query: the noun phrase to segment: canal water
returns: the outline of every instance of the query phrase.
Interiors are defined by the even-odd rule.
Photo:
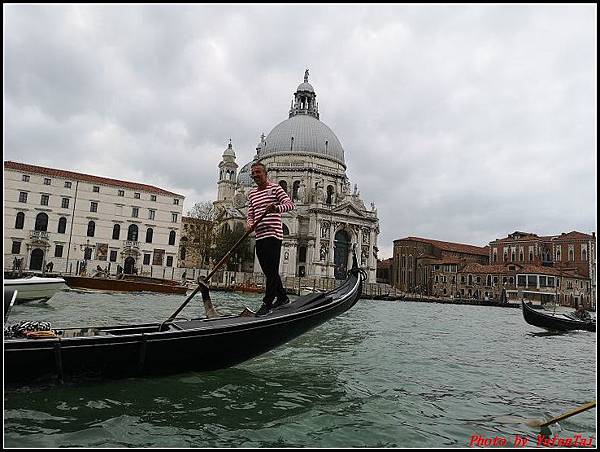
[[[534,448],[540,432],[524,424],[524,420],[550,418],[596,398],[596,333],[581,332],[553,335],[526,324],[519,309],[386,301],[361,300],[349,311],[284,346],[233,368],[207,373],[188,373],[158,378],[136,378],[39,387],[4,388],[4,447],[157,447],[466,447],[492,441],[510,446],[526,437]],[[30,303],[13,307],[8,323],[24,320],[49,320],[54,327],[154,322],[164,320],[182,304],[184,296],[153,294],[114,294],[67,291],[56,294],[48,303]],[[596,408],[552,426],[550,438],[596,441]],[[214,292],[214,304],[225,314],[240,312],[245,304],[257,310],[261,296]],[[203,315],[200,299],[192,301],[181,314],[190,318]]]

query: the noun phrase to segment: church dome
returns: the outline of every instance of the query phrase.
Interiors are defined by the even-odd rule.
[[[314,92],[314,89],[311,84],[307,82],[303,82],[298,86],[297,91],[303,91]]]
[[[264,158],[271,155],[290,154],[309,154],[316,155],[333,160],[340,163],[345,166],[344,155],[344,151],[341,144],[336,136],[330,128],[314,116],[302,114],[298,114],[283,121],[274,128],[268,135],[262,148],[259,152],[259,158]]]

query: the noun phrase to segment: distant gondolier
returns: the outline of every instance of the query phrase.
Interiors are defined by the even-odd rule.
[[[577,308],[573,315],[579,319],[584,321],[588,321],[592,319],[590,315],[585,309],[583,305],[584,304],[579,303]]]
[[[251,175],[257,187],[251,190],[248,195],[249,201],[246,230],[249,231],[254,225],[255,220],[259,218],[264,212],[268,213],[256,227],[255,231],[256,237],[256,253],[260,264],[266,278],[266,292],[263,300],[263,304],[257,312],[257,316],[264,315],[274,308],[285,304],[289,302],[279,274],[279,267],[283,234],[283,229],[281,219],[281,213],[292,210],[295,206],[283,188],[268,179],[266,167],[261,163],[256,162],[251,167]]]

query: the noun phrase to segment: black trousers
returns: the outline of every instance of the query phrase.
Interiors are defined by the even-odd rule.
[[[282,241],[272,237],[268,237],[256,241],[256,253],[263,272],[266,277],[266,291],[263,302],[269,305],[273,302],[276,297],[280,300],[284,300],[287,296],[279,274],[279,269]]]

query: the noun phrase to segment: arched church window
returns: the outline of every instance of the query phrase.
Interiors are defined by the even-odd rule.
[[[332,204],[333,202],[333,196],[334,190],[333,186],[329,185],[328,187],[327,185],[327,193],[326,204]]]
[[[284,224],[286,223],[282,223],[283,233],[284,236],[289,236],[290,234],[289,228]]]
[[[281,180],[280,182],[279,180],[279,184],[286,193],[288,192],[287,182],[285,180]]]
[[[294,181],[293,186],[292,200],[295,201],[299,200],[298,199],[298,193],[300,185],[300,181]]]

